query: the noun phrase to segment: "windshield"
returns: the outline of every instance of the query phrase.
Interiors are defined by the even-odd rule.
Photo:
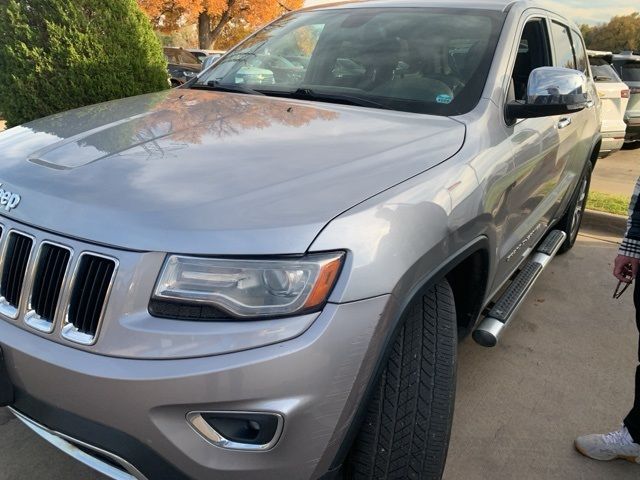
[[[200,77],[193,88],[220,87],[229,90],[234,86],[240,91],[292,97],[438,115],[449,115],[466,113],[474,108],[482,93],[504,17],[502,13],[482,10],[419,8],[358,8],[322,11],[300,12],[283,17],[248,39]]]
[[[196,64],[200,63],[197,57],[193,54],[185,50],[169,48],[165,48],[164,51],[165,57],[169,63],[178,64]]]
[[[615,61],[614,63],[617,67],[620,72],[623,81],[640,82],[640,60],[636,61]]]
[[[589,59],[593,76],[596,82],[602,83],[611,82],[619,82],[621,81],[619,77],[611,65],[605,60],[601,58],[596,57],[590,58]]]

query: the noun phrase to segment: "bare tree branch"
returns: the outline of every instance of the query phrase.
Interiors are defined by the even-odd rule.
[[[277,0],[277,2],[285,11],[290,12],[294,10],[290,8],[283,4],[281,1]]]

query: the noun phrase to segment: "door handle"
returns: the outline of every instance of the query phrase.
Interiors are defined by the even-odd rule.
[[[559,120],[557,125],[558,129],[562,129],[572,124],[572,119],[569,117],[564,117]]]

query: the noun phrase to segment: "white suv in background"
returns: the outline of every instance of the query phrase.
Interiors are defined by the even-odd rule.
[[[621,149],[625,140],[626,125],[624,118],[630,95],[630,89],[620,78],[611,64],[613,57],[612,52],[593,51],[589,50],[588,54],[592,72],[595,81],[598,94],[601,100],[601,120],[602,146],[600,152],[600,157],[605,157]]]
[[[621,78],[629,87],[630,95],[624,118],[627,126],[625,141],[630,142],[640,141],[640,55],[634,54],[630,51],[625,51],[612,56],[612,63],[614,68]]]

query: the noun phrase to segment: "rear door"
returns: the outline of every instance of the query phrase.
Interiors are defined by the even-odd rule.
[[[554,46],[554,66],[574,69],[581,72],[587,77],[589,93],[592,100],[587,108],[579,112],[555,117],[555,124],[558,136],[559,146],[555,167],[555,188],[551,193],[554,206],[552,212],[555,219],[563,214],[566,207],[582,173],[595,139],[593,135],[598,133],[600,128],[599,117],[595,107],[599,104],[596,88],[592,79],[585,47],[580,34],[556,18],[550,18],[551,34]]]

